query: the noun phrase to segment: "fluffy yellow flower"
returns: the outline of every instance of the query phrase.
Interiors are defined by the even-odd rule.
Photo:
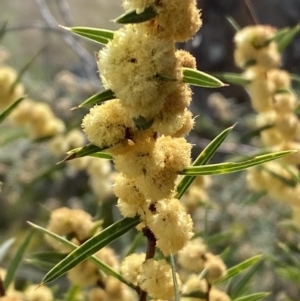
[[[174,295],[174,288],[171,268],[169,264],[164,260],[159,260],[149,259],[143,263],[141,273],[138,277],[138,283],[141,289],[147,292],[150,296],[154,298],[158,298],[167,300],[171,299]],[[177,275],[177,280],[179,288],[181,287],[181,283],[179,278]]]
[[[124,0],[123,5],[126,10],[135,10],[139,13],[144,11],[149,6],[153,7],[157,14],[157,16],[152,20],[148,21],[146,25],[152,30],[154,34],[158,34],[163,36],[167,39],[173,39],[176,41],[185,41],[192,37],[198,30],[202,24],[199,11],[197,8],[195,0],[163,0],[159,1],[151,0]]]
[[[24,88],[22,84],[18,84],[13,88],[12,86],[17,78],[17,74],[15,70],[9,67],[1,67],[0,70],[0,110],[3,110],[17,100],[22,96],[24,92]]]
[[[159,201],[155,204],[155,213],[148,214],[145,221],[147,225],[152,232],[155,236],[157,241],[157,247],[162,251],[165,256],[167,256],[171,254],[175,254],[184,247],[193,234],[192,230],[193,226],[193,223],[190,215],[186,212],[185,208],[181,204],[178,199],[171,198],[173,199],[166,199]]]
[[[128,256],[122,261],[120,269],[122,276],[128,281],[135,285],[139,285],[137,279],[140,274],[142,270],[142,264],[145,260],[146,256],[145,253],[141,253],[137,254],[138,253],[134,253]]]
[[[161,39],[154,35],[150,35],[141,28],[135,25],[126,25],[115,33],[113,38],[106,47],[99,52],[99,57],[98,64],[102,80],[105,87],[113,90],[117,98],[121,99],[122,103],[130,110],[129,114],[137,119],[140,115],[146,118],[151,118],[162,109],[166,95],[175,89],[177,83],[163,80],[158,75],[163,74],[176,77],[177,71],[174,45],[165,40]]]
[[[88,138],[90,142],[102,148],[114,146],[126,138],[126,135],[132,125],[131,119],[129,118],[126,110],[121,104],[120,100],[116,99],[107,102],[102,105],[98,106],[97,105],[90,109],[90,113],[86,115],[83,119],[82,123],[82,127]]]
[[[272,27],[263,25],[257,25],[253,26],[248,26],[244,28],[237,32],[234,39],[236,46],[234,54],[235,62],[239,67],[244,68],[249,64],[256,64],[266,69],[277,68],[280,64],[281,59],[275,42],[270,42],[269,39],[273,37],[276,33],[276,29]]]

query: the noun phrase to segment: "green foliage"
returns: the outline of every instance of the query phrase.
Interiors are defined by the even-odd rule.
[[[85,27],[73,27],[69,28],[67,27],[61,26],[63,29],[68,30],[80,36],[100,44],[106,44],[112,39],[113,39],[114,32],[109,30],[95,28]]]
[[[223,174],[229,173],[236,172],[258,165],[262,164],[269,161],[275,160],[295,152],[296,151],[282,151],[263,155],[255,156],[242,162],[229,162],[216,164],[212,164],[203,166],[192,166],[187,168],[180,172],[180,174],[188,176],[210,175]]]
[[[108,89],[98,93],[90,97],[79,105],[80,106],[73,108],[75,109],[88,106],[92,106],[115,98],[115,96],[112,90]]]
[[[12,112],[22,101],[26,97],[22,97],[17,100],[1,113],[0,114],[0,125]]]
[[[138,13],[135,11],[128,12],[115,19],[114,22],[122,24],[129,24],[140,23],[153,19],[157,14],[153,7],[149,6],[141,13]]]
[[[28,222],[35,229],[45,234],[50,236],[63,244],[71,249],[75,250],[66,257],[52,268],[43,279],[42,284],[45,284],[54,280],[63,275],[70,269],[71,269],[70,265],[77,261],[74,266],[83,261],[84,259],[71,257],[70,255],[74,253],[78,253],[79,247],[68,240],[54,233],[49,231],[46,229],[32,223]],[[126,223],[126,219],[123,220],[116,223],[115,228],[113,225],[106,229],[106,232],[101,232],[102,237],[106,236],[106,241],[102,241],[95,246],[92,246],[92,250],[90,247],[90,242],[85,248],[87,249],[84,251],[93,251],[84,258],[86,259],[88,258],[92,261],[105,273],[112,276],[131,287],[134,287],[129,283],[117,272],[105,263],[95,256],[91,255],[97,251],[92,252],[99,247],[99,249],[105,245],[103,244],[108,244],[116,238],[120,236],[125,232],[121,231],[127,231],[131,229],[133,224],[126,225],[130,227],[130,229],[121,229],[116,233],[110,233],[110,231],[113,231],[125,221]],[[85,256],[87,254],[80,254],[83,255]],[[80,253],[82,249],[80,249]]]
[[[21,263],[23,259],[23,257],[34,234],[34,233],[33,229],[32,231],[29,231],[25,238],[23,242],[19,247],[14,257],[10,263],[7,269],[7,273],[3,283],[4,285],[4,287],[6,290],[13,281],[18,268]]]
[[[196,70],[189,68],[183,68],[183,82],[196,86],[208,88],[217,88],[226,86],[226,85],[216,78],[204,72],[197,70]]]
[[[105,246],[109,244],[139,224],[140,221],[139,218],[129,219],[131,218],[125,218],[121,220],[108,227],[98,234],[94,236],[78,247],[72,252],[63,260],[59,263],[47,273],[43,280],[43,284],[50,282],[65,274],[66,272],[91,256]],[[60,239],[52,233],[53,238]],[[40,230],[42,229],[34,225],[34,227]],[[65,240],[60,240],[65,243]]]
[[[229,128],[220,133],[216,138],[209,143],[199,155],[195,161],[193,162],[193,166],[199,166],[207,164],[212,157],[229,134],[232,131],[233,127],[229,127]],[[190,186],[196,177],[194,176],[184,176],[180,181],[177,187],[177,193],[176,198],[180,199]]]

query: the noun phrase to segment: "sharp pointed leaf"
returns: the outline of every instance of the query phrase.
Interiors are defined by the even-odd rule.
[[[233,300],[234,301],[259,301],[265,298],[271,294],[267,292],[263,292],[261,293],[256,293],[249,295],[241,297],[238,298]]]
[[[15,239],[13,238],[11,238],[7,240],[0,245],[0,262],[2,261],[15,241]]]
[[[0,114],[0,125],[11,113],[21,102],[25,97],[21,97],[12,104]]]
[[[49,273],[55,269],[56,273],[59,266],[60,269],[62,262],[63,262],[72,254],[79,249],[79,247],[73,243],[58,235],[44,228],[34,224],[30,222],[27,223],[37,230],[56,239],[56,240],[60,242],[66,246],[70,247],[70,249],[75,250],[74,252],[70,254],[62,261],[51,270],[49,272],[45,277],[43,281],[43,283],[47,283],[65,274],[68,270],[65,271],[60,274],[60,272],[58,272],[54,278],[50,280],[45,279]],[[88,259],[95,263],[103,272],[114,277],[130,287],[135,288],[132,284],[128,282],[117,272],[105,263],[95,256],[91,255],[86,257],[86,258],[81,261]],[[121,222],[123,221],[125,220],[121,220]]]
[[[100,158],[103,159],[112,160],[113,158],[112,156],[104,152],[96,152],[98,153],[94,153],[88,156]]]
[[[83,147],[76,148],[67,152],[68,156],[63,160],[60,162],[58,163],[60,163],[78,158],[87,156],[91,155],[95,153],[98,153],[104,150],[105,149],[102,149],[97,146],[90,144]]]
[[[148,21],[154,18],[157,14],[153,7],[149,6],[142,12],[141,13],[137,13],[135,10],[133,11],[128,12],[115,19],[114,22],[122,24],[142,23],[143,22]]]
[[[226,18],[229,23],[236,32],[237,32],[241,30],[241,28],[235,20],[230,16],[226,16]]]
[[[277,152],[256,156],[245,161],[241,162],[230,162],[215,164],[200,166],[192,166],[187,168],[180,172],[180,174],[190,176],[204,175],[208,175],[223,174],[236,172],[241,171],[250,167],[262,164],[266,162],[278,159],[295,152],[296,151],[283,151]]]
[[[83,261],[90,257],[102,248],[109,244],[136,226],[141,222],[138,217],[135,218],[125,218],[117,222],[105,229],[100,233],[94,236],[78,247],[72,252],[68,256],[52,269],[47,273],[43,280],[43,283],[47,283],[54,280],[68,272],[71,269]]]
[[[226,84],[225,84],[215,77],[204,72],[197,70],[189,68],[183,68],[183,82],[188,83],[192,85],[209,88],[217,88],[226,86]]]
[[[240,85],[244,86],[250,83],[251,81],[245,78],[242,74],[225,72],[223,73],[214,73],[213,75],[217,78],[221,80],[230,84],[233,84]]]
[[[115,98],[115,96],[112,90],[108,89],[94,95],[90,97],[79,105],[74,109],[88,106],[92,106],[98,104],[99,104],[105,101],[110,100]]]
[[[33,57],[29,59],[27,63],[23,66],[21,70],[19,70],[17,77],[11,87],[11,90],[15,90],[14,89],[18,84],[21,80],[23,76],[28,69],[39,56],[45,49],[47,47],[42,47]]]
[[[193,162],[193,166],[198,166],[207,164],[212,157],[223,142],[232,130],[233,126],[228,128],[222,132],[214,139],[209,143],[199,155],[197,159]],[[176,198],[180,199],[182,196],[190,186],[195,179],[195,177],[185,176],[184,176],[179,183],[177,187],[177,194]]]
[[[227,275],[218,280],[213,284],[218,285],[225,282],[239,274],[248,268],[252,266],[261,260],[262,260],[263,255],[257,255],[240,263],[233,267],[228,269],[227,271]]]
[[[277,40],[277,43],[278,51],[281,52],[291,43],[300,30],[300,25],[296,25],[296,26],[290,29],[283,35],[282,36],[278,42]]]
[[[229,287],[227,290],[228,295],[232,298],[230,299],[235,299],[242,295],[245,290],[253,277],[263,265],[263,261],[259,261],[259,262],[252,266],[246,274],[237,281],[231,282]]]
[[[101,44],[108,44],[109,41],[113,39],[114,33],[114,31],[103,29],[94,28],[86,27],[73,27],[67,28],[69,27],[60,26],[63,28],[85,38]]]
[[[4,22],[0,29],[0,43],[3,38],[6,32],[7,25],[7,21],[4,21]]]
[[[7,289],[14,279],[15,277],[16,272],[20,264],[23,259],[23,257],[30,242],[32,237],[33,237],[34,231],[32,230],[30,231],[29,231],[25,238],[23,242],[18,249],[14,257],[7,267],[7,272],[6,276],[4,280],[4,288]]]

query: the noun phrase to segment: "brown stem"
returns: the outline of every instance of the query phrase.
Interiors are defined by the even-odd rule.
[[[2,297],[6,295],[4,284],[1,275],[0,277],[0,297]]]
[[[246,9],[247,12],[251,20],[253,25],[255,25],[259,24],[259,21],[257,17],[251,2],[251,0],[244,0],[245,5]]]
[[[148,241],[147,244],[146,260],[149,259],[153,258],[155,254],[156,239],[154,235],[149,228],[145,227],[143,230],[144,237],[145,236],[146,236]],[[146,301],[147,297],[147,292],[146,292],[142,290],[140,292],[139,301]]]
[[[209,301],[210,299],[210,292],[212,287],[211,283],[206,280],[207,284],[207,290],[206,297],[206,301]]]

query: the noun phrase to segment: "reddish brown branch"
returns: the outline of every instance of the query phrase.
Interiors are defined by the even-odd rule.
[[[6,296],[4,295],[6,294],[4,285],[1,275],[0,277],[0,297]]]
[[[149,259],[153,258],[155,254],[156,240],[155,236],[154,235],[150,230],[150,229],[146,227],[146,228],[143,229],[143,233],[146,238],[147,236],[147,245],[146,260]],[[141,290],[140,292],[139,301],[146,301],[147,297],[147,292]]]

